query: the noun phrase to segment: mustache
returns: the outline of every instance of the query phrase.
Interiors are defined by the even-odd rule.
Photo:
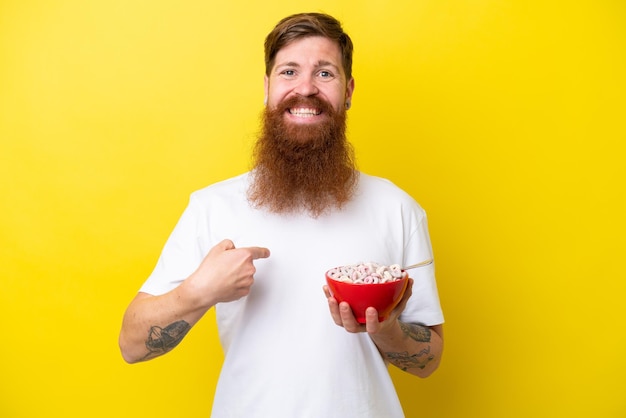
[[[335,112],[333,108],[329,103],[322,99],[318,97],[314,96],[307,97],[303,96],[293,96],[284,100],[277,105],[276,110],[282,113],[286,111],[291,108],[298,107],[303,107],[314,108],[319,109],[323,113],[333,115]]]

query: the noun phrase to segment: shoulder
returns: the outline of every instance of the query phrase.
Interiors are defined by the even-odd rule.
[[[421,208],[414,198],[405,191],[390,180],[386,178],[375,176],[361,172],[360,171],[358,193],[366,198],[383,199],[394,202],[398,202],[404,205],[413,206],[417,208]]]
[[[194,201],[206,202],[214,199],[227,198],[231,199],[241,195],[245,196],[248,187],[249,173],[247,172],[237,176],[214,183],[191,193],[191,200]]]

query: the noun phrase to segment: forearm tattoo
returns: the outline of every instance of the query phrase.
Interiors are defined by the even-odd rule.
[[[431,338],[431,330],[427,327],[422,325],[416,324],[410,324],[399,322],[400,326],[404,334],[409,337],[416,341],[421,342],[430,342]]]
[[[402,352],[387,352],[385,353],[390,362],[399,368],[405,371],[411,368],[415,368],[424,369],[428,363],[434,359],[434,356],[430,354],[430,344],[417,353],[411,354],[406,351]],[[418,342],[427,343],[431,342],[431,330],[425,326],[417,324],[408,324],[400,322],[400,326],[405,336],[406,336]]]
[[[148,353],[143,359],[150,359],[169,352],[179,344],[191,328],[189,324],[184,320],[180,320],[169,325],[164,328],[157,326],[151,326],[145,343]]]

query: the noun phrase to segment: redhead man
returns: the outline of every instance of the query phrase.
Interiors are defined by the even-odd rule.
[[[386,320],[379,322],[377,310],[368,307],[365,325],[357,322],[348,304],[335,301],[324,284],[324,272],[332,267],[364,261],[406,265],[433,257],[425,212],[409,195],[385,179],[357,171],[352,147],[346,137],[346,115],[352,101],[355,84],[352,74],[352,41],[335,18],[321,13],[301,13],[282,19],[265,39],[265,106],[262,131],[255,146],[253,170],[193,192],[187,207],[164,246],[157,265],[127,309],[119,338],[123,358],[130,363],[151,359],[171,351],[210,308],[215,308],[219,335],[225,358],[213,402],[212,417],[325,417],[393,418],[405,416],[386,367],[390,364],[419,377],[427,377],[438,367],[443,349],[442,318],[433,265],[415,270],[403,299]]]

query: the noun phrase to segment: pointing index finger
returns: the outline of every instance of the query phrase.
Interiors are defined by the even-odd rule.
[[[249,250],[251,254],[253,259],[266,258],[270,257],[270,250],[264,247],[248,247],[247,249]]]

